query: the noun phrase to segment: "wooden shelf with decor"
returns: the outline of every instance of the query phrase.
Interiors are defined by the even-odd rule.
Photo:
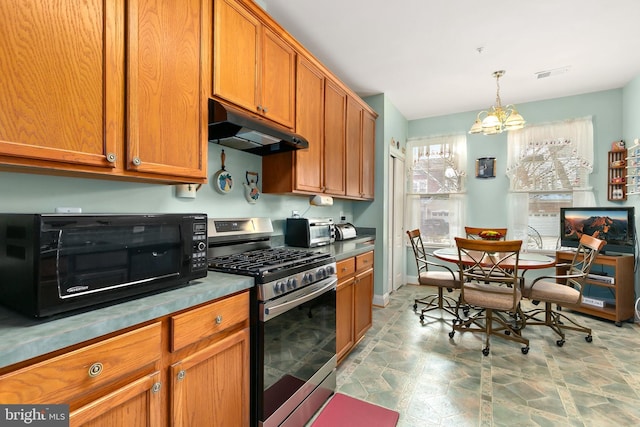
[[[640,194],[640,139],[634,139],[635,144],[627,149],[626,166],[626,194],[629,195]]]
[[[627,151],[624,147],[624,141],[620,141],[612,143],[612,151],[609,151],[608,156],[608,201],[625,201],[627,198],[627,188],[626,165]]]
[[[621,327],[623,321],[633,321],[634,317],[634,255],[605,255],[599,254],[596,259],[591,270],[591,273],[584,284],[585,290],[583,297],[583,303],[578,307],[572,307],[571,310],[609,320],[614,321],[616,326]],[[574,252],[556,251],[556,258],[556,274],[561,275],[566,274],[568,264],[573,260]],[[598,306],[595,302],[602,302],[602,307]]]

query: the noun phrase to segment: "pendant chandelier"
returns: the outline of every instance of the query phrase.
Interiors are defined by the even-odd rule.
[[[482,111],[478,113],[476,120],[469,131],[469,134],[475,134],[482,133],[485,135],[489,135],[501,133],[505,131],[522,129],[526,123],[523,117],[517,111],[514,105],[508,105],[503,107],[501,102],[499,80],[506,72],[505,70],[496,71],[492,74],[496,79],[497,90],[496,99],[496,105],[492,106],[488,111]]]

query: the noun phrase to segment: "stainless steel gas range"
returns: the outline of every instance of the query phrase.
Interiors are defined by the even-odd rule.
[[[326,252],[272,245],[273,226],[269,218],[214,219],[208,218],[208,261],[210,270],[255,277],[256,287],[252,290],[251,389],[252,426],[304,426],[336,389],[336,290],[337,280],[335,259]]]

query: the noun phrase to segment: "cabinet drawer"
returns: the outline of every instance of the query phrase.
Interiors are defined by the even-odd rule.
[[[356,270],[358,271],[362,271],[373,267],[374,254],[373,251],[372,251],[356,256]]]
[[[5,403],[36,404],[67,403],[75,397],[90,390],[94,390],[149,365],[160,358],[161,350],[161,325],[159,322],[141,328],[24,368],[0,377],[0,402]]]
[[[337,274],[339,279],[349,276],[355,272],[355,258],[352,257],[341,261],[337,262],[336,266],[337,270]]]
[[[249,320],[249,291],[235,296],[229,297],[202,307],[177,315],[171,317],[172,336],[171,339],[171,352],[175,351],[200,340],[209,337],[235,325]]]

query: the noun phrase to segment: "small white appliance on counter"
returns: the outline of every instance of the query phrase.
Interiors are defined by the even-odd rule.
[[[342,241],[352,239],[357,237],[356,227],[349,223],[341,223],[335,225],[335,235],[336,233],[335,241]]]

